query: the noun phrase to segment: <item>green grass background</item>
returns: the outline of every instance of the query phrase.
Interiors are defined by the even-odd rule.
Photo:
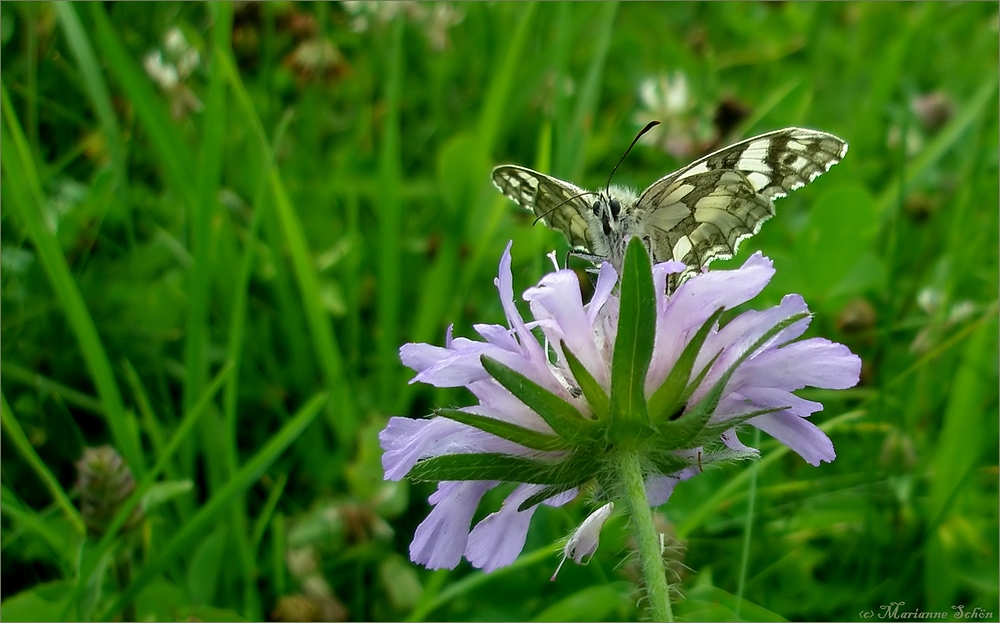
[[[538,510],[519,562],[486,576],[463,563],[453,571],[428,571],[409,562],[407,548],[433,486],[383,483],[377,434],[391,415],[424,416],[434,407],[470,405],[467,392],[408,385],[397,347],[412,340],[442,345],[447,325],[471,338],[473,322],[503,322],[493,282],[504,245],[512,238],[516,292],[533,285],[547,265],[544,253],[567,245],[500,196],[488,181],[492,165],[513,161],[589,186],[600,186],[640,126],[659,113],[643,109],[639,85],[647,78],[684,71],[696,117],[709,127],[718,108],[741,111],[724,124],[723,143],[793,124],[830,131],[850,141],[848,157],[822,178],[777,203],[777,216],[725,266],[737,266],[757,248],[774,260],[778,275],[751,306],[762,309],[791,291],[803,294],[815,315],[810,333],[844,342],[864,359],[862,382],[852,391],[802,393],[826,405],[814,418],[833,438],[838,460],[814,469],[765,435],[741,434],[762,449],[762,461],[709,471],[683,484],[658,513],[677,541],[667,550],[680,594],[675,612],[688,620],[864,620],[896,601],[899,612],[952,612],[958,605],[998,618],[998,13],[996,3],[479,3],[450,5],[453,24],[440,5],[113,3],[3,3],[0,7],[2,55],[2,473],[2,610],[5,620],[115,619],[224,620],[278,618],[296,593],[353,620],[631,620],[645,616],[624,517],[613,518],[589,567],[566,566],[553,584],[557,542],[588,514],[586,503]],[[85,538],[73,485],[83,447],[111,443],[134,473],[147,518],[132,534]],[[174,99],[144,72],[142,59],[176,26],[199,53],[201,63],[182,83],[203,104],[199,111],[173,115]],[[615,181],[640,187],[689,161],[642,142],[622,165]],[[950,103],[938,124],[927,125],[910,103],[931,92]],[[477,518],[499,507],[502,490],[488,496]]]

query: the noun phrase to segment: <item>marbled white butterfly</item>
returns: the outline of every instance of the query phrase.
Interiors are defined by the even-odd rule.
[[[747,139],[704,157],[658,180],[639,195],[632,190],[609,184],[603,192],[590,192],[553,177],[515,164],[494,167],[491,179],[505,196],[536,214],[547,226],[563,232],[578,254],[598,263],[606,258],[620,273],[628,241],[636,235],[644,242],[654,262],[677,260],[689,265],[688,275],[715,260],[733,257],[741,241],[757,233],[763,222],[775,214],[773,200],[814,180],[843,158],[849,148],[846,142],[830,133],[800,128],[786,128]],[[634,142],[657,122],[652,122],[636,138]]]

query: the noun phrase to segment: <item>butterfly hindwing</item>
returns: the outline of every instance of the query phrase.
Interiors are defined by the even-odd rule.
[[[492,175],[493,181],[503,194],[521,206],[533,211],[548,227],[562,232],[574,248],[590,251],[594,248],[587,223],[581,213],[590,207],[583,196],[586,191],[572,184],[527,168],[515,165],[504,165],[494,168]]]

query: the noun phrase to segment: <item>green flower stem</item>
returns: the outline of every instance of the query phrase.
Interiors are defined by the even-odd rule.
[[[639,553],[653,620],[670,622],[674,620],[672,612],[658,534],[654,526],[652,513],[646,495],[642,472],[640,455],[632,450],[621,454],[620,472],[624,486],[624,492],[639,546]]]

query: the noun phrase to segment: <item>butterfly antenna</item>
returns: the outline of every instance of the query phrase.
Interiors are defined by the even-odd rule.
[[[609,194],[611,180],[618,168],[630,151],[642,136],[661,122],[655,120],[648,123],[637,135],[614,168],[610,176],[606,186],[606,194]]]
[[[583,196],[596,194],[598,194],[590,191],[585,192],[569,198],[565,200],[551,209],[540,215],[533,221],[533,226],[539,222],[539,221],[553,212],[567,203]]]

